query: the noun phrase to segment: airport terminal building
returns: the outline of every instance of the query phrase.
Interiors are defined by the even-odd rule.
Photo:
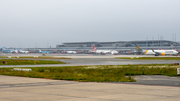
[[[147,40],[143,41],[123,41],[105,42],[72,42],[64,43],[60,45],[56,45],[56,48],[17,48],[20,49],[32,52],[32,53],[36,53],[40,51],[38,50],[47,51],[51,51],[53,53],[63,53],[64,51],[64,49],[68,51],[69,50],[75,51],[83,53],[87,53],[92,50],[93,51],[92,45],[94,45],[95,46],[97,50],[116,50],[121,54],[133,53],[137,51],[136,50],[135,44],[137,44],[143,49],[175,49],[179,51],[180,51],[180,42],[177,42],[165,40]],[[13,49],[11,48],[6,48],[9,49]]]
[[[107,50],[116,50],[120,53],[132,53],[136,52],[135,44],[137,44],[143,49],[175,49],[180,51],[180,43],[172,41],[164,40],[146,40],[144,41],[122,41],[106,42],[72,42],[64,43],[61,45],[56,45],[56,48],[59,49],[73,50],[77,51],[81,50],[82,51],[93,50],[92,45],[93,45],[97,48],[95,49],[102,50],[100,49]]]
[[[169,48],[180,47],[180,43],[172,41],[164,40],[147,40],[149,41],[145,40],[147,41],[122,41],[106,42],[73,42],[63,43],[63,45],[56,45],[56,48],[64,48],[68,47],[77,48],[87,48],[91,47],[92,49],[92,45],[93,45],[98,48],[128,48],[133,47],[131,48],[135,47],[135,44],[137,44],[141,47],[152,48],[152,47],[157,48],[165,47]]]

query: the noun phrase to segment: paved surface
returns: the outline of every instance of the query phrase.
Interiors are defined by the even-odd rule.
[[[127,84],[109,83],[95,83],[89,82],[91,83],[81,82],[66,81],[60,80],[38,79],[36,78],[16,77],[6,76],[0,76],[0,101],[178,101],[180,100],[180,96],[179,95],[180,89],[179,87],[157,86],[147,86]]]
[[[145,101],[143,100],[150,101],[180,101],[180,78],[178,77],[159,76],[157,75],[150,76],[144,75],[146,76],[138,76],[134,77],[138,82],[120,82],[110,83],[80,82],[70,81],[58,80],[40,79],[36,78],[18,77],[4,76],[0,76],[0,101],[127,101],[131,100],[136,101]],[[63,61],[69,64],[51,65],[36,65],[6,66],[9,67],[35,67],[40,66],[38,67],[47,66],[62,66],[85,65],[115,65],[138,64],[166,64],[179,63],[179,60],[132,60],[114,59],[115,56],[109,55],[102,56],[80,55],[58,55],[61,57],[69,57],[73,59],[61,59],[56,61]],[[139,57],[132,55],[134,56],[127,55],[130,57]],[[123,58],[128,56],[122,55]],[[34,53],[30,55],[35,55]],[[1,66],[1,68],[3,67],[5,66]]]
[[[87,58],[80,58],[64,59],[50,59],[51,60],[61,61],[66,63],[68,64],[60,64],[46,65],[48,64],[44,65],[1,65],[0,68],[3,67],[42,67],[57,66],[55,67],[60,66],[77,66],[92,65],[120,65],[135,64],[170,64],[179,63],[180,61],[180,60],[134,60],[122,59],[106,58],[91,58],[85,57]],[[48,59],[44,59],[44,60],[48,60]],[[96,57],[98,57],[97,55]]]
[[[171,77],[162,75],[141,75],[139,76],[133,76],[134,80],[135,78],[137,82],[121,82],[119,83],[128,84],[136,84],[145,85],[149,85],[164,86],[169,86],[180,87],[180,78],[179,76],[175,77]]]
[[[87,56],[89,58],[93,57],[91,58],[93,58],[97,56],[100,58],[105,58],[109,57],[107,58],[116,57],[157,57],[157,56],[151,55],[114,55],[108,54],[104,55],[96,54],[63,54],[51,53],[49,54],[45,54],[46,56],[50,56],[65,57],[78,58],[82,58],[82,56]],[[12,53],[0,53],[0,56],[43,56],[43,54],[41,53],[32,53],[26,54]],[[180,57],[180,56],[172,56],[169,55],[165,56],[158,56],[159,57]]]

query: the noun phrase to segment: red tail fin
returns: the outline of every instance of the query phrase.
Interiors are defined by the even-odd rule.
[[[93,47],[94,51],[98,51],[97,50],[93,44]]]

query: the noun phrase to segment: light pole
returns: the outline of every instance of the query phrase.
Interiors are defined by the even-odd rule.
[[[146,38],[146,48],[147,46],[147,36]]]

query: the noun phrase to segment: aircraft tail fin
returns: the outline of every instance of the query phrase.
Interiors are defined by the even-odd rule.
[[[155,52],[153,48],[152,50],[154,52]]]
[[[65,48],[63,48],[64,52],[67,52]]]
[[[3,51],[6,50],[3,46],[2,49]]]
[[[41,53],[42,52],[39,48],[39,52]]]
[[[138,52],[142,52],[142,50],[137,43],[136,45],[135,43],[136,47],[136,51]]]
[[[97,50],[93,44],[93,47],[94,51],[98,51]]]

